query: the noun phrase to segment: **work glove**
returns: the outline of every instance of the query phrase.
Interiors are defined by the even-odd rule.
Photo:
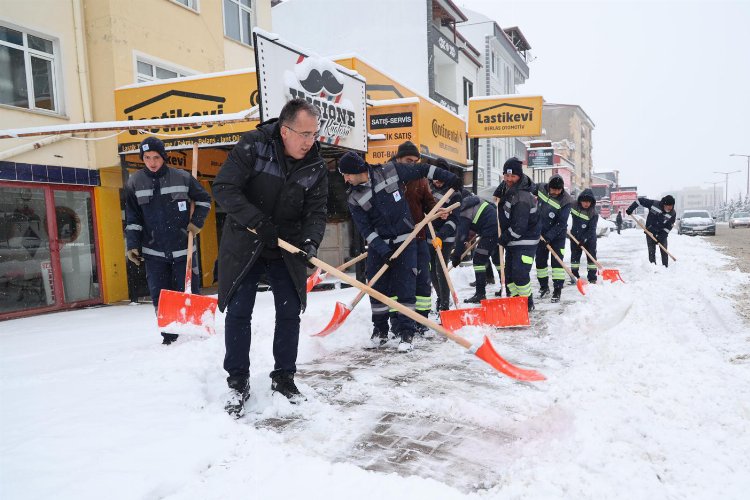
[[[278,234],[275,226],[269,217],[267,217],[262,219],[254,229],[261,242],[269,249],[273,249],[278,247]]]
[[[626,215],[631,215],[633,212],[634,211],[630,208],[626,209]]]
[[[436,236],[432,241],[432,245],[433,247],[436,251],[440,251],[442,248],[443,243],[441,238]]]
[[[315,242],[308,238],[303,243],[301,247],[301,251],[296,254],[303,259],[306,263],[309,268],[315,268],[316,266],[309,261],[317,256],[317,252],[318,246]]]
[[[202,228],[197,226],[191,222],[192,223],[188,223],[187,230],[195,236],[202,230]]]
[[[459,267],[461,260],[461,256],[459,253],[455,252],[451,255],[451,263],[452,267],[456,268]]]
[[[137,266],[140,266],[141,262],[144,258],[140,257],[140,253],[138,249],[134,248],[135,249],[130,249],[126,251],[126,255],[127,259]]]

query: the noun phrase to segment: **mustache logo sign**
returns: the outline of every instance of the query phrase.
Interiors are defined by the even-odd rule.
[[[336,96],[342,93],[344,89],[344,84],[335,67],[330,61],[320,58],[314,58],[310,57],[295,66],[295,75],[300,84],[306,92],[312,95],[320,94],[323,90],[328,96]]]
[[[329,70],[324,70],[322,74],[316,69],[312,69],[307,77],[300,81],[300,85],[310,94],[318,94],[324,89],[328,95],[337,95],[341,93],[344,87]]]

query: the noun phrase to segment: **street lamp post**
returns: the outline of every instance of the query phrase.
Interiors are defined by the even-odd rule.
[[[750,155],[742,154],[737,154],[733,153],[728,156],[731,156],[746,157],[748,165],[747,168],[747,177],[746,196],[750,197]]]
[[[705,183],[712,184],[713,186],[713,201],[714,213],[716,210],[718,205],[716,197],[716,185],[721,183],[724,181],[716,181],[718,182],[710,181],[704,181]]]
[[[715,171],[714,173],[725,175],[725,180],[724,182],[726,183],[725,188],[725,204],[729,203],[728,202],[728,176],[734,173],[738,173],[742,171],[738,170],[737,171],[727,172],[721,172]]]

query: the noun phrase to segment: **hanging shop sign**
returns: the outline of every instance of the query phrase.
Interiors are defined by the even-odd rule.
[[[554,148],[529,148],[527,151],[527,165],[532,168],[548,168],[554,166]]]
[[[171,80],[161,84],[146,84],[124,87],[115,91],[116,120],[129,120],[213,116],[242,111],[257,105],[257,81],[254,72],[244,71]],[[120,154],[137,153],[139,144],[148,134],[154,134],[164,142],[166,149],[191,148],[196,141],[200,146],[237,143],[243,133],[255,129],[258,120],[221,125],[213,124],[188,126],[180,125],[153,128],[146,131],[129,130],[118,135],[118,150]]]
[[[261,120],[277,117],[283,106],[292,98],[304,98],[321,111],[320,142],[363,152],[367,150],[367,136],[365,80],[358,74],[325,58],[314,55],[256,27],[253,34],[260,101]]]
[[[533,137],[541,135],[543,98],[539,96],[525,96],[505,95],[500,96],[470,97],[468,114],[469,126],[469,138],[516,137]]]

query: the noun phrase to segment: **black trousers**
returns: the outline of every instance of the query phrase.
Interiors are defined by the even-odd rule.
[[[274,299],[275,311],[275,322],[273,343],[274,369],[270,376],[280,373],[295,373],[299,336],[301,302],[294,284],[283,259],[268,259],[259,258],[241,282],[228,304],[225,322],[225,349],[224,368],[229,375],[227,382],[245,380],[249,377],[250,369],[251,323],[259,280],[264,273],[270,283]],[[262,312],[267,315],[267,311]]]
[[[657,244],[652,238],[646,235],[646,239],[648,248],[649,262],[656,264],[655,252]],[[663,249],[659,248],[661,255],[662,264],[667,268],[669,263],[669,258],[667,253]],[[662,238],[657,237],[657,240],[666,248],[668,248],[667,239],[666,237]]]

